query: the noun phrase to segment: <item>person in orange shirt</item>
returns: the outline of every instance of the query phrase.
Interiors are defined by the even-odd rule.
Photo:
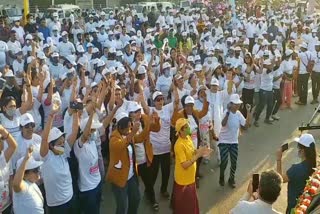
[[[175,159],[174,179],[173,196],[172,203],[173,201],[173,214],[199,214],[199,207],[197,195],[196,191],[195,178],[196,170],[197,166],[196,161],[200,158],[204,156],[209,156],[212,151],[210,148],[204,147],[199,147],[199,149],[195,149],[193,142],[190,136],[191,134],[191,129],[189,123],[189,119],[181,118],[177,120],[175,127],[178,137],[174,147]]]

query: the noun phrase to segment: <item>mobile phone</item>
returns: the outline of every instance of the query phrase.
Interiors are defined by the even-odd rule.
[[[75,101],[76,102],[70,102],[70,108],[72,109],[79,110],[83,110],[83,106],[84,108],[83,103]]]
[[[256,192],[258,188],[259,184],[259,174],[253,174],[252,179],[252,184],[253,192]]]
[[[0,78],[0,89],[4,89],[6,82],[6,80],[2,78]]]
[[[283,144],[281,147],[283,153],[285,151],[288,150],[288,143]]]

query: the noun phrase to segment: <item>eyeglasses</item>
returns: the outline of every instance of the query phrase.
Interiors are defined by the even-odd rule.
[[[162,97],[158,98],[154,101],[159,102],[164,100],[164,98]]]
[[[34,128],[35,127],[35,123],[29,123],[25,125],[24,128]]]

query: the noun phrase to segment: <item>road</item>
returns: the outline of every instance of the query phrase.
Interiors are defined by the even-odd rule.
[[[275,168],[276,159],[275,158],[275,151],[285,142],[289,142],[289,149],[284,156],[284,165],[283,169],[285,170],[293,163],[299,161],[297,154],[296,143],[292,143],[293,138],[299,135],[297,128],[303,121],[308,122],[317,106],[308,104],[307,106],[301,106],[293,105],[293,110],[282,110],[279,114],[281,118],[280,121],[276,122],[272,125],[268,125],[261,122],[258,128],[253,126],[247,131],[240,136],[238,166],[236,174],[237,189],[232,189],[227,186],[221,188],[218,183],[219,173],[216,161],[212,158],[208,165],[201,165],[201,172],[204,176],[200,181],[200,188],[198,192],[201,213],[206,214],[227,214],[235,205],[245,192],[250,178],[253,173],[258,173],[267,169]],[[109,184],[104,184],[104,200],[102,204],[101,213],[115,213],[115,202]],[[286,208],[286,184],[284,184],[279,198],[274,206],[279,211],[284,212]],[[167,214],[171,213],[168,201],[159,197],[159,194],[156,194],[159,200],[160,208],[157,213],[162,214]],[[147,214],[154,213],[151,208],[143,197],[139,209],[139,214]],[[320,137],[320,131],[310,131],[314,135],[317,141]],[[161,176],[159,174],[155,190],[159,192],[159,184]],[[172,188],[172,174],[170,180],[169,192]],[[143,183],[140,181],[140,188],[142,194],[143,192]]]

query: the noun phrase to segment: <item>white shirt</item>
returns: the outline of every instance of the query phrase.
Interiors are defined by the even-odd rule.
[[[275,210],[274,210],[271,204],[268,204],[259,199],[258,200],[252,201],[239,201],[237,205],[230,211],[230,214],[279,214],[281,213]]]
[[[8,47],[6,43],[2,41],[0,41],[0,68],[3,68],[6,64],[6,52],[8,52]]]
[[[16,112],[14,116],[13,115],[13,120],[9,120],[3,113],[0,113],[0,125],[1,123],[3,127],[6,128],[9,133],[10,133],[16,140],[20,132],[20,115],[21,117],[20,110],[18,109],[16,109]]]
[[[79,164],[79,178],[78,182],[79,188],[81,192],[88,191],[96,188],[99,184],[101,180],[101,179],[98,162],[98,153],[97,148],[95,142],[91,142],[91,141],[84,143],[81,148],[80,145],[80,139],[79,139],[75,142],[74,147],[74,152],[76,157],[77,157]]]
[[[129,172],[128,175],[128,179],[126,180],[129,180],[134,174],[133,154],[133,147],[130,143],[127,148],[128,149],[128,153],[130,164]]]
[[[17,193],[13,191],[13,205],[14,213],[17,214],[44,214],[43,204],[44,202],[43,197],[39,188],[36,183],[31,183],[24,180],[22,182],[26,188],[22,191]]]
[[[10,171],[10,163],[5,160],[4,151],[2,151],[0,155],[0,195],[1,193],[0,202],[0,213],[8,207],[11,203],[9,191],[9,187]]]
[[[70,201],[73,195],[72,179],[67,158],[69,155],[71,150],[68,143],[65,141],[64,148],[65,146],[65,151],[63,155],[55,155],[50,149],[46,156],[42,158],[44,162],[41,168],[41,175],[43,179],[44,185],[46,192],[46,198],[48,206],[52,207],[53,206],[58,206]]]
[[[307,74],[308,72],[307,73],[307,68],[306,68],[308,64],[308,62],[314,59],[312,53],[308,51],[304,51],[306,52],[301,52],[298,54],[300,59],[300,65],[299,74]]]
[[[198,132],[197,132],[199,127],[194,118],[192,115],[187,115],[191,131],[191,138],[193,142],[194,148],[198,148]]]
[[[232,144],[238,144],[238,142],[239,130],[241,126],[245,126],[246,122],[246,120],[240,111],[235,112],[237,113],[230,112],[226,126],[222,126],[219,137],[219,142],[217,143]],[[226,110],[222,118],[224,118],[227,112]]]
[[[254,38],[254,34],[256,33],[256,24],[254,23],[248,23],[246,26],[246,37],[249,38]]]
[[[171,119],[173,112],[173,103],[166,104],[168,105],[163,106],[161,110],[157,110],[154,106],[150,108],[150,112],[156,111],[159,116],[161,121],[161,125],[160,130],[159,132],[150,132],[150,139],[153,149],[153,154],[156,155],[164,154],[170,152],[171,148],[170,135]]]
[[[320,72],[320,52],[316,52],[315,50],[314,55],[315,64],[313,70],[318,73]]]
[[[24,60],[23,60],[20,62],[17,61],[19,60],[14,60],[12,65],[16,81],[17,81],[17,84],[21,86],[22,85],[22,81],[23,77],[17,77],[17,75],[22,76],[20,75],[24,73]]]
[[[75,53],[75,49],[74,45],[70,42],[65,42],[67,43],[61,42],[60,42],[57,47],[58,47],[59,54],[64,57],[68,57],[66,56],[71,55],[74,53]]]
[[[273,71],[269,73],[267,73],[266,69],[263,69],[263,71],[261,75],[261,82],[260,89],[267,91],[272,91],[273,85],[273,83],[274,71]]]
[[[15,54],[17,50],[20,50],[21,49],[21,45],[19,41],[14,41],[13,43],[10,39],[7,43],[8,51],[11,51],[13,55],[14,54]],[[12,64],[14,59],[9,56],[9,62],[11,66]]]
[[[136,161],[137,165],[139,165],[147,162],[146,155],[145,147],[144,146],[144,142],[139,142],[141,143],[135,143],[135,151]],[[143,131],[143,129],[141,125],[140,123],[139,131],[136,133],[139,134]]]

